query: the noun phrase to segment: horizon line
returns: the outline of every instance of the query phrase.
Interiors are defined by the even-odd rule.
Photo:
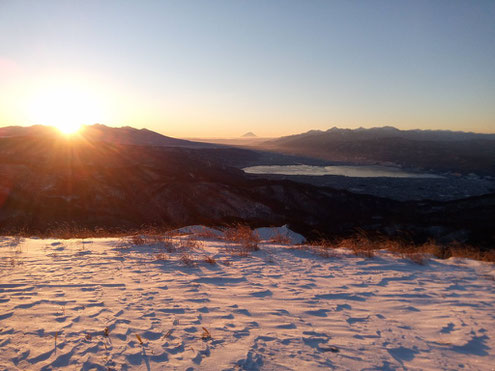
[[[116,129],[127,128],[138,130],[147,130],[157,133],[161,135],[190,140],[195,139],[243,139],[248,140],[265,139],[293,136],[313,132],[319,132],[323,133],[333,130],[346,130],[353,131],[364,130],[383,129],[387,128],[396,130],[402,132],[442,132],[459,133],[481,135],[495,135],[495,132],[471,131],[464,130],[444,129],[433,128],[429,129],[413,128],[415,129],[402,129],[392,125],[374,126],[363,126],[355,127],[333,126],[326,129],[311,129],[304,131],[279,135],[258,135],[254,132],[249,130],[237,136],[206,136],[186,135],[177,136],[165,133],[161,131],[155,130],[148,127],[140,127],[127,124],[120,126],[116,126],[109,124],[105,124],[98,122],[90,124],[82,124],[81,127],[86,127],[98,125]],[[27,128],[39,126],[56,128],[56,125],[43,124],[11,125],[0,125],[0,129],[5,128]],[[243,136],[248,132],[253,132],[256,136],[243,138]]]

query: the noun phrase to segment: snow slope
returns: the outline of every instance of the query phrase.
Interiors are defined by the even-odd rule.
[[[353,256],[347,251],[337,250],[331,258],[322,257],[309,247],[260,244],[260,251],[239,255],[239,245],[208,239],[196,241],[181,236],[161,241],[126,239],[57,240],[0,238],[0,370],[62,369],[131,370],[185,369],[220,370],[293,370],[334,369],[491,370],[495,364],[495,270],[493,265],[464,259],[430,260],[423,266],[382,252],[370,259]]]

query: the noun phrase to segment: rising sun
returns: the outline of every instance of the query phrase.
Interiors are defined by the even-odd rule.
[[[68,124],[64,124],[56,125],[56,128],[66,135],[70,135],[74,134],[80,130],[81,126],[82,125],[76,124],[66,123]]]
[[[67,84],[52,84],[54,85],[44,86],[32,94],[27,109],[29,118],[32,123],[52,126],[57,128],[63,133],[67,135],[73,134],[80,130],[82,125],[89,124],[102,121],[103,110],[95,96],[90,90],[84,87]]]

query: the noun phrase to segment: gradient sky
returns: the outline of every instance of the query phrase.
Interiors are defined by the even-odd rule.
[[[169,135],[183,137],[236,137],[250,130],[261,136],[276,136],[335,126],[352,128],[391,125],[404,129],[446,129],[495,132],[495,1],[416,0],[366,1],[269,0],[237,1],[16,1],[0,0],[0,126],[46,124],[58,109],[88,123],[100,122],[106,125],[144,127]]]

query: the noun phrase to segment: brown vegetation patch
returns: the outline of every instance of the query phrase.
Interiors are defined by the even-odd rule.
[[[224,231],[224,239],[229,242],[239,244],[240,246],[233,247],[229,250],[235,255],[242,256],[248,256],[251,252],[259,250],[258,244],[260,240],[258,235],[248,226],[239,224],[229,228]]]
[[[196,264],[193,257],[190,254],[186,253],[182,253],[182,254],[179,259],[180,262],[186,266],[188,266],[190,267],[195,265]]]
[[[205,255],[204,262],[209,264],[214,265],[217,263],[215,258],[212,257],[207,255],[206,257]]]
[[[367,236],[363,233],[359,233],[355,236],[344,239],[336,243],[325,240],[317,241],[310,244],[311,248],[320,256],[328,258],[336,256],[334,248],[344,248],[351,251],[354,255],[368,258],[372,258],[377,250],[385,250],[417,264],[423,265],[427,262],[429,255],[438,259],[447,259],[451,257],[465,258],[495,263],[495,250],[485,250],[464,244],[456,243],[445,245],[430,240],[422,244],[416,244],[412,242],[384,237],[371,237]]]
[[[159,253],[155,255],[155,261],[166,261],[168,260],[168,256],[164,253]]]
[[[200,241],[197,240],[192,237],[185,237],[187,238],[182,238],[178,240],[177,245],[176,244],[177,249],[184,251],[186,250],[188,251],[192,250],[201,249],[202,248],[204,244]]]
[[[350,238],[344,239],[339,242],[337,246],[340,248],[344,248],[352,251],[354,255],[367,258],[371,258],[375,256],[375,251],[380,249],[379,244],[375,241],[369,238],[363,234],[360,233],[355,236]]]

